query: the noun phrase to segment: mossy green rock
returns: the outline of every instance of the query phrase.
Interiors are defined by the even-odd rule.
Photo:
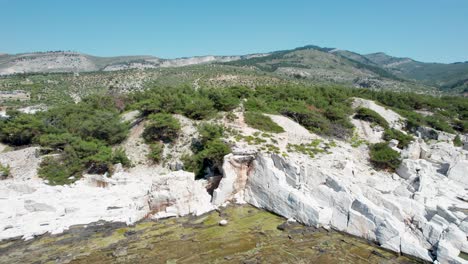
[[[144,221],[129,227],[119,223],[97,223],[86,227],[77,226],[60,235],[45,235],[29,241],[15,240],[0,242],[0,263],[191,263],[358,263],[417,263],[418,261],[386,251],[359,239],[336,232],[304,226],[294,223],[286,223],[284,218],[249,206],[233,206],[198,217],[187,217],[167,219],[159,221]],[[228,223],[225,227],[218,224],[221,219],[227,219]]]

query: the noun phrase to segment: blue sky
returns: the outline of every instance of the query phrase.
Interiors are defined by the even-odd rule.
[[[336,47],[362,53],[368,53],[382,51],[394,56],[411,57],[422,61],[451,62],[468,60],[468,0],[329,0],[325,1],[301,0],[278,1],[272,0],[166,0],[10,0],[0,0],[0,52],[13,53],[54,50],[73,50],[101,56],[130,55],[152,55],[168,58],[199,55],[231,55],[289,49],[310,44],[328,47]]]

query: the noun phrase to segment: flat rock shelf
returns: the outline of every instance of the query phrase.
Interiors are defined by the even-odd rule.
[[[85,226],[74,226],[64,233],[57,235],[43,235],[30,240],[12,239],[0,242],[0,263],[175,263],[323,263],[422,263],[422,261],[390,252],[357,238],[334,231],[304,226],[268,212],[246,205],[244,206],[230,206],[197,217],[191,216],[153,221],[144,220],[132,226],[127,226],[123,223],[114,223],[100,222]],[[223,227],[218,224],[223,218],[229,223]]]

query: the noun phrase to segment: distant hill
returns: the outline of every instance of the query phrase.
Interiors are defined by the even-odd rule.
[[[428,63],[420,62],[407,58],[399,58],[390,56],[384,53],[375,53],[371,54],[365,55],[369,60],[386,70],[402,78],[413,80],[423,83],[423,84],[435,86],[443,90],[451,90],[462,91],[468,88],[468,62],[461,62],[448,64],[438,63]]]
[[[62,51],[48,52],[27,53],[21,54],[0,56],[0,75],[6,75],[20,73],[82,72],[105,71],[110,71],[132,69],[140,69],[164,67],[178,67],[205,63],[220,62],[224,62],[259,56],[262,55],[230,56],[205,56],[184,58],[172,59],[163,59],[152,56],[130,56],[108,57],[98,57],[76,52]]]
[[[383,53],[376,53],[364,55],[350,51],[332,48],[326,48],[311,45],[290,50],[284,50],[261,54],[253,54],[237,56],[204,56],[173,59],[165,59],[152,56],[136,56],[98,57],[80,53],[64,51],[28,53],[11,55],[7,54],[0,54],[0,75],[8,75],[22,73],[37,73],[98,72],[118,71],[133,69],[152,69],[157,68],[180,67],[203,64],[215,64],[267,73],[280,78],[288,78],[302,82],[336,84],[364,88],[398,90],[409,90],[417,92],[460,94],[468,93],[468,62],[447,64],[418,62],[410,58],[403,58],[393,57]]]

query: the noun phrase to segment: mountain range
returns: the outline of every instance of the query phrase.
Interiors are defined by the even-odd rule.
[[[280,78],[291,78],[299,81],[317,83],[329,83],[364,88],[421,91],[432,93],[461,94],[468,95],[468,62],[446,63],[431,63],[421,62],[408,58],[400,58],[391,56],[384,53],[360,54],[350,51],[332,48],[326,48],[311,45],[303,47],[267,53],[236,56],[205,56],[170,59],[165,59],[152,56],[134,56],[100,57],[69,51],[60,51],[17,54],[13,55],[0,53],[0,75],[6,75],[30,73],[103,72],[137,69],[148,69],[178,67],[203,64],[211,64],[215,67],[220,65],[271,74]]]

